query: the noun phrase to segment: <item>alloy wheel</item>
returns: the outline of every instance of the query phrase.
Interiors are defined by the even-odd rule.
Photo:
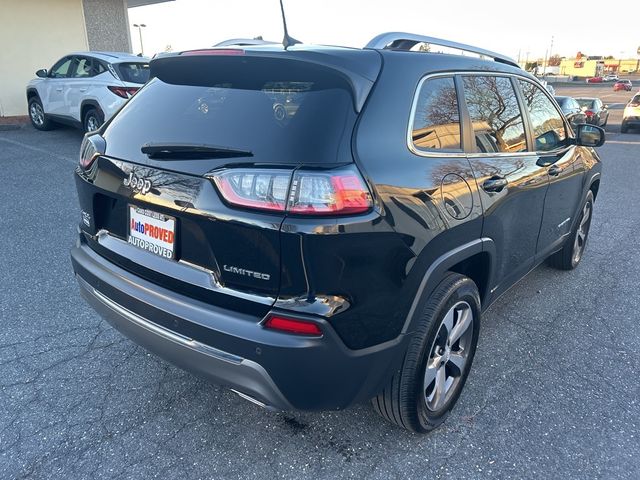
[[[97,130],[100,127],[99,122],[95,115],[90,115],[87,119],[87,131],[90,132]]]
[[[585,249],[592,211],[590,202],[586,202],[583,208],[579,225],[575,237],[573,249],[573,263],[577,264],[580,260]]]
[[[42,126],[44,123],[44,113],[42,107],[36,102],[32,102],[30,106],[29,112],[32,120],[37,126]]]
[[[459,384],[467,362],[469,358],[473,337],[473,328],[474,316],[470,305],[464,301],[459,301],[449,309],[443,318],[427,361],[423,384],[423,390],[427,407],[430,411],[435,412],[439,411],[453,395]]]

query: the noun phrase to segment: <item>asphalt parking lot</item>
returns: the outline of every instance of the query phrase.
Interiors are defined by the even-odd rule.
[[[633,209],[640,201],[640,132],[618,133],[622,109],[632,92],[612,93],[610,85],[557,87],[557,94],[598,95],[612,107],[606,145],[599,150],[605,166],[586,256],[576,272],[559,272],[542,265],[505,295],[485,314],[475,363],[463,395],[444,427],[428,436],[413,435],[383,422],[366,403],[339,413],[268,413],[227,391],[200,380],[146,353],[103,322],[79,297],[68,256],[79,218],[72,175],[81,139],[80,132],[66,128],[40,133],[29,127],[0,133],[0,328],[0,478],[341,478],[622,478],[637,479],[640,471],[640,295],[637,288],[640,281],[640,216]]]

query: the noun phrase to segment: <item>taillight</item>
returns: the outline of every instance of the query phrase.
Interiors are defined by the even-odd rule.
[[[106,142],[102,136],[96,133],[89,135],[88,133],[83,139],[80,150],[79,163],[82,168],[86,170],[92,165],[96,158],[105,153]]]
[[[299,169],[294,172],[282,169],[226,169],[211,175],[223,198],[232,205],[262,210],[286,212],[307,215],[345,215],[367,212],[373,205],[371,195],[362,178],[355,167],[350,166],[328,171]]]
[[[296,171],[293,180],[289,196],[288,209],[291,212],[305,214],[353,214],[365,212],[372,206],[371,196],[359,174],[353,168],[340,172],[328,172]]]
[[[303,335],[322,336],[322,331],[316,323],[310,321],[295,319],[274,315],[270,315],[263,324],[265,328],[282,332]]]
[[[590,110],[586,110],[585,113],[585,114],[587,117],[591,117],[595,115],[595,113],[594,112]]]
[[[249,169],[229,169],[213,175],[214,181],[225,200],[234,205],[264,210],[279,211],[284,211],[286,207],[286,200],[292,172],[287,170]]]
[[[123,98],[127,99],[134,95],[139,89],[139,87],[131,87],[111,86],[106,87],[115,94]]]

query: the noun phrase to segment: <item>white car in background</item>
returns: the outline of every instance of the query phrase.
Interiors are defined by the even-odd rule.
[[[149,78],[149,66],[147,58],[135,56],[127,53],[107,52],[79,52],[67,55],[54,64],[50,70],[42,69],[36,72],[37,77],[29,82],[27,89],[28,113],[34,128],[41,130],[48,130],[54,127],[56,123],[70,124],[81,128],[86,132],[96,130],[116,112]]]

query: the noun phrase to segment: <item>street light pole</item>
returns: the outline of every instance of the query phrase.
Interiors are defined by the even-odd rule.
[[[146,24],[133,24],[134,27],[138,28],[139,32],[139,36],[141,49],[141,54],[144,55],[144,50],[142,36],[142,28],[146,27]]]

